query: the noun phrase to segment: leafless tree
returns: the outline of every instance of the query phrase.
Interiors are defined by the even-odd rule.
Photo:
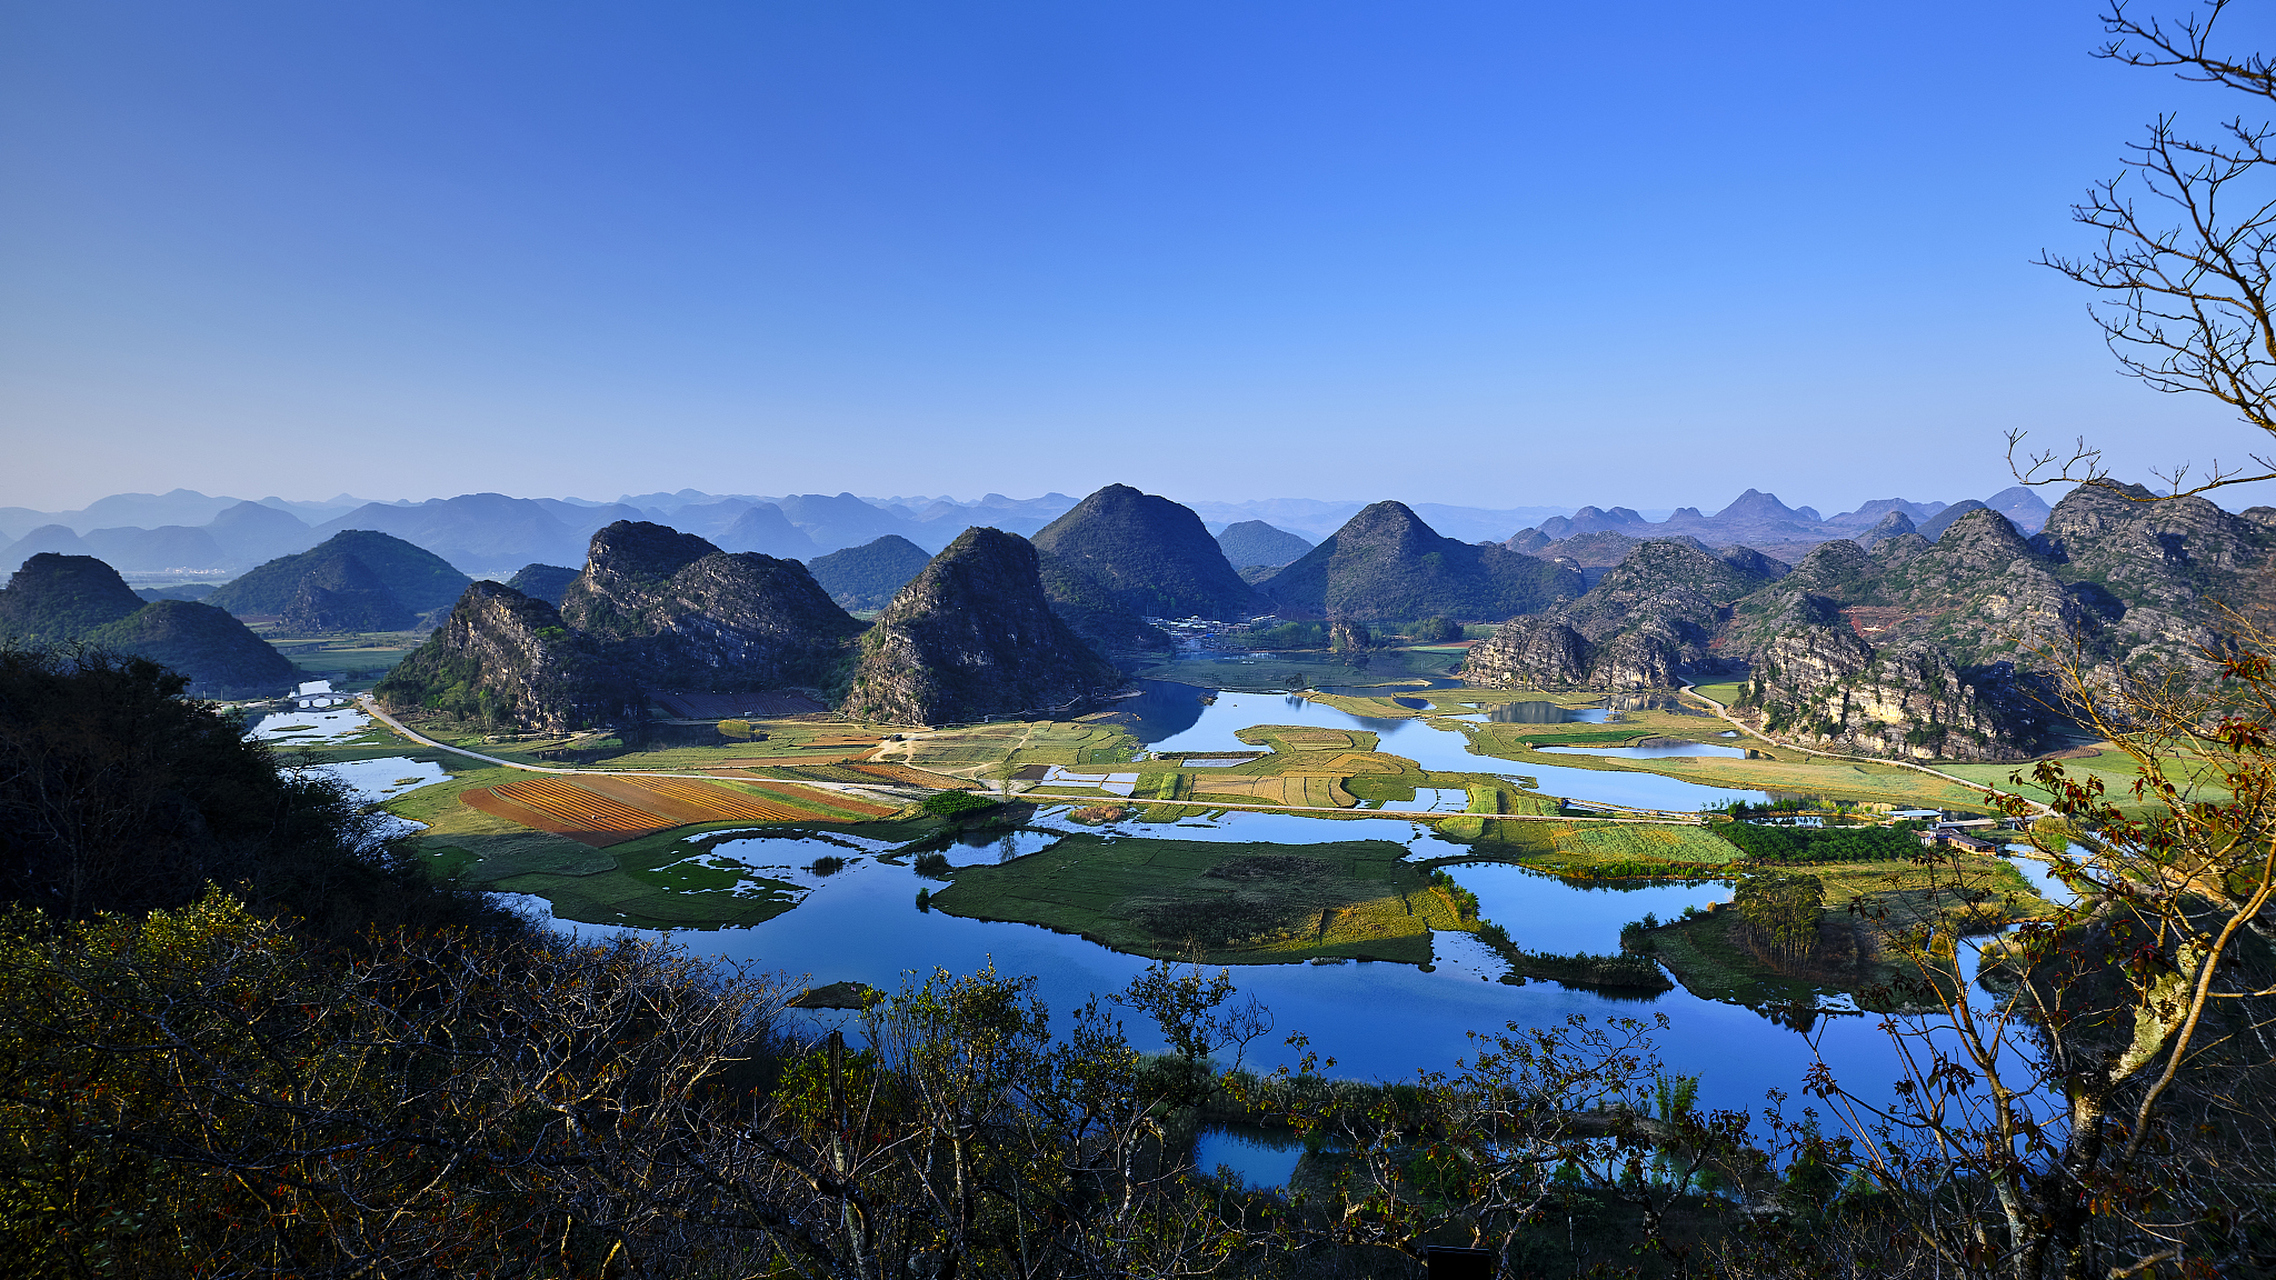
[[[2073,218],[2099,235],[2099,247],[2082,256],[2043,253],[2040,262],[2095,291],[2092,313],[2123,372],[2162,393],[2208,395],[2231,408],[2252,431],[2276,438],[2276,302],[2271,283],[2276,276],[2276,128],[2242,110],[2207,130],[2185,131],[2177,114],[2163,114],[2148,127],[2146,140],[2130,145],[2120,174],[2096,184]],[[2096,55],[2128,67],[2170,70],[2182,80],[2232,90],[2253,100],[2245,110],[2264,113],[2276,98],[2276,63],[2262,53],[2224,53],[2217,42],[2232,0],[2213,0],[2171,22],[2136,17],[2131,5],[2116,0],[2102,19],[2110,39]],[[2070,449],[2027,449],[2022,430],[2009,432],[2010,464],[2024,484],[2090,483],[2138,500],[2142,495],[2110,474],[2101,449],[2081,439]],[[2276,477],[2276,453],[2248,448],[2244,464],[2213,461],[2198,473],[2186,460],[2152,473],[2171,497]]]

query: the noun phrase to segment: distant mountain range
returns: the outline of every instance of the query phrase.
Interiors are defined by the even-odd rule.
[[[2017,485],[1983,500],[1919,503],[1895,498],[1870,501],[1856,510],[1826,517],[1810,507],[1788,507],[1774,495],[1751,489],[1710,517],[1696,508],[1678,508],[1662,521],[1651,521],[1629,508],[1584,506],[1569,516],[1557,516],[1507,538],[1505,546],[1529,554],[1569,558],[1582,567],[1608,567],[1639,542],[1658,539],[1694,539],[1701,547],[1746,546],[1775,557],[1797,561],[1819,542],[1865,536],[1895,515],[1932,541],[1949,523],[1967,511],[1991,507],[2029,536],[2044,526],[2050,511],[2035,489]]]
[[[1217,540],[1227,560],[1252,581],[1266,575],[1252,575],[1251,570],[1273,569],[1291,563],[1311,550],[1314,542],[1260,520],[1249,520],[1228,525],[1216,533]]]
[[[812,566],[759,553],[731,553],[702,536],[655,521],[616,520],[592,534],[579,571],[538,561],[522,565],[510,587],[481,580],[465,587],[442,627],[376,690],[387,703],[558,729],[632,716],[659,695],[787,692],[840,701],[847,715],[919,725],[1081,705],[1121,684],[1112,655],[1140,658],[1171,646],[1147,617],[1249,618],[1268,611],[1357,622],[1436,616],[1495,622],[1581,594],[1575,570],[1499,546],[1443,538],[1404,504],[1384,501],[1360,510],[1317,547],[1258,522],[1242,534],[1297,558],[1258,589],[1242,579],[1193,509],[1124,485],[1106,485],[1025,537],[986,525],[967,528],[936,555],[896,533],[814,557]],[[389,534],[345,528],[316,550],[271,562],[213,598],[266,611],[314,595],[341,610],[384,596],[418,556],[438,592],[445,562]],[[693,493],[676,510],[711,528],[749,527],[754,512],[773,512],[818,541],[869,534],[895,515],[847,496],[761,505]],[[447,532],[452,502],[388,511]],[[455,510],[514,511],[534,525],[530,507],[488,494]],[[848,617],[848,607],[880,610],[873,625]]]
[[[170,523],[148,528],[132,526],[90,526],[82,532],[65,523],[51,521],[26,530],[20,538],[0,546],[0,569],[11,571],[38,553],[96,557],[125,572],[140,576],[173,573],[224,575],[313,545],[322,539],[296,513],[261,503],[216,499],[195,502],[154,498],[153,511],[203,511],[217,501],[227,503],[195,525]]]
[[[179,493],[91,507],[99,520],[137,509],[202,524],[31,528],[15,545],[220,546],[225,556],[286,547],[218,589],[132,590],[110,564],[80,552],[38,551],[0,597],[0,637],[102,643],[178,666],[205,691],[274,689],[291,668],[231,615],[269,615],[307,633],[444,624],[380,689],[391,703],[558,729],[634,717],[665,694],[789,695],[878,721],[927,724],[1086,705],[1171,644],[1147,617],[1274,615],[1351,625],[1428,620],[1505,625],[1468,655],[1466,675],[1482,684],[1551,689],[1663,689],[1689,679],[1744,679],[1734,705],[1768,730],[1850,752],[2017,760],[2050,743],[2061,724],[2047,709],[2047,650],[2075,654],[2097,680],[2162,666],[2203,682],[2222,604],[2262,617],[2276,602],[2276,509],[2230,514],[2199,498],[2151,504],[2094,488],[2070,493],[2051,511],[2027,488],[1947,504],[1883,498],[1828,517],[1752,489],[1714,515],[1684,507],[1656,521],[1633,509],[1582,507],[1500,540],[1447,537],[1420,508],[1386,500],[1353,510],[1313,542],[1256,514],[1212,531],[1196,509],[1119,484],[1082,498],[872,501],[845,494],[764,499],[683,491],[606,504],[475,494],[415,504],[362,503],[310,524],[290,509]],[[512,586],[472,579],[454,560],[518,554]],[[1279,503],[1276,517],[1314,520],[1337,504]]]
[[[802,494],[775,496],[717,494],[696,490],[625,495],[614,502],[476,493],[419,502],[362,500],[343,494],[326,502],[250,501],[178,489],[167,494],[114,494],[77,511],[48,512],[0,507],[0,572],[39,552],[96,556],[138,581],[185,574],[221,579],[352,529],[385,533],[435,553],[469,576],[506,577],[526,563],[579,565],[592,532],[621,519],[656,523],[704,538],[722,550],[804,560],[897,536],[933,555],[969,527],[986,526],[1032,538],[1076,506],[1077,500],[1059,492],[1022,500],[993,493],[970,503],[946,498]],[[1690,535],[1709,545],[1745,544],[1792,560],[1820,540],[1862,534],[1893,510],[1919,526],[1950,517],[1951,503],[1882,499],[1830,518],[1751,490],[1712,517],[1684,507],[1657,521],[1629,508],[1535,506],[1492,509],[1429,503],[1403,504],[1438,535],[1463,542],[1495,541],[1529,554],[1582,535],[1607,532],[1637,539]],[[1235,571],[1288,563],[1303,552],[1237,549],[1261,528],[1314,545],[1335,533],[1367,504],[1354,501],[1271,499],[1243,503],[1186,503],[1211,534],[1236,534],[1226,554]],[[2032,490],[2016,488],[1984,500],[2029,534],[2043,524],[2046,509]]]

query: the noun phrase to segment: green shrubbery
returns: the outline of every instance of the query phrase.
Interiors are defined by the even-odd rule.
[[[960,791],[941,791],[928,796],[921,804],[922,810],[933,816],[951,820],[957,820],[974,816],[997,808],[1000,802],[977,793]]]
[[[1743,925],[1756,944],[1789,959],[1808,955],[1816,946],[1819,923],[1823,916],[1823,884],[1816,876],[1767,874],[1746,877],[1738,886],[1733,903]]]
[[[1452,876],[1442,869],[1434,869],[1431,875],[1431,882],[1435,887],[1448,893],[1455,903],[1458,917],[1465,921],[1477,919],[1480,911],[1480,902],[1475,893],[1460,885]]]
[[[1445,643],[1463,640],[1465,633],[1461,624],[1448,617],[1437,616],[1421,620],[1408,629],[1407,633],[1415,643]]]
[[[343,940],[368,927],[458,922],[510,926],[513,920],[475,897],[435,887],[413,856],[385,842],[384,818],[366,814],[359,795],[327,774],[280,769],[265,744],[245,739],[238,721],[181,696],[185,679],[146,660],[82,651],[0,649],[0,900],[39,908],[58,920],[85,920],[101,912],[136,912],[185,906],[212,884],[231,886],[253,907],[296,917],[308,931]]]
[[[1479,928],[1477,936],[1513,967],[1508,982],[1519,976],[1556,981],[1568,985],[1658,991],[1670,989],[1673,985],[1653,960],[1641,955],[1554,954],[1528,951],[1516,945],[1502,925],[1487,923]]]
[[[1734,822],[1715,826],[1715,833],[1741,850],[1752,861],[1780,863],[1834,863],[1897,860],[1920,852],[1917,823],[1901,823],[1891,827],[1810,829]]]
[[[1310,649],[1324,648],[1329,642],[1326,624],[1318,622],[1287,622],[1277,626],[1249,631],[1239,638],[1248,648],[1261,650]]]

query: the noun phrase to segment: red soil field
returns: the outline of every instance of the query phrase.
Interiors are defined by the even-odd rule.
[[[616,775],[581,775],[573,781],[564,777],[531,779],[461,793],[461,803],[508,820],[600,848],[689,823],[728,821],[775,822],[839,822],[886,816],[896,809],[846,794],[784,784],[769,786],[760,794],[697,780]]]
[[[795,820],[803,815],[787,806],[734,789],[689,779],[583,776],[576,781],[579,786],[679,823],[737,820],[775,822]]]

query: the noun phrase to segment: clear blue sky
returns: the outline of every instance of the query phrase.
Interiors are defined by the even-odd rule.
[[[643,490],[1079,493],[1116,479],[1188,499],[1399,497],[1470,504],[1720,505],[1749,484],[1831,511],[1874,496],[1958,499],[2003,487],[2002,430],[2103,441],[2126,468],[2259,446],[2215,409],[2155,396],[2114,375],[2077,288],[2028,262],[2041,247],[2080,248],[2066,208],[2162,107],[2204,123],[2228,104],[2163,77],[2095,62],[2092,3],[1918,4],[1058,3],[271,3],[6,0],[0,28],[0,503],[59,508],[122,489],[418,497],[474,490],[603,497]]]

